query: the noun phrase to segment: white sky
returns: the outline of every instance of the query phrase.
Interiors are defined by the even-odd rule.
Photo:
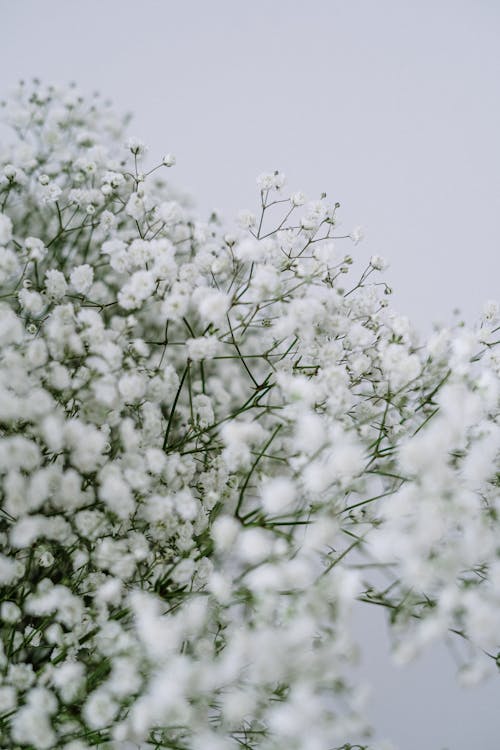
[[[0,0],[0,97],[20,78],[36,75],[49,82],[77,81],[85,90],[98,90],[135,115],[131,133],[142,137],[159,159],[167,150],[177,154],[178,166],[169,173],[178,185],[191,190],[203,215],[216,208],[231,219],[239,208],[257,206],[256,174],[276,167],[288,174],[290,189],[303,189],[313,198],[324,192],[342,204],[341,217],[346,231],[359,224],[365,228],[366,242],[348,249],[363,258],[378,252],[392,261],[388,279],[395,289],[394,305],[425,329],[435,320],[450,321],[452,308],[459,307],[467,320],[474,321],[486,299],[500,299],[499,209],[500,205],[500,2],[494,0],[281,0],[273,2],[262,0],[183,0]],[[385,672],[374,699],[376,725],[400,741],[401,750],[467,750],[480,745],[482,750],[497,750],[499,733],[497,686],[466,695],[453,686],[453,662],[441,651],[404,675],[386,667],[387,650],[378,619],[361,626],[365,636],[377,631],[368,666],[373,675]]]

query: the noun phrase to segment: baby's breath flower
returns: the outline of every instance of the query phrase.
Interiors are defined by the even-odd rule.
[[[45,290],[47,295],[55,300],[61,300],[65,295],[67,291],[67,283],[63,273],[55,269],[48,269],[45,275]]]
[[[44,307],[44,301],[42,296],[37,292],[26,289],[22,289],[18,295],[19,302],[23,310],[30,315],[36,316],[40,315]]]
[[[290,200],[293,206],[297,207],[303,205],[306,201],[307,199],[304,193],[300,191],[297,191],[291,195]]]
[[[498,490],[500,359],[496,352],[499,305],[487,302],[479,326],[443,329],[421,344],[408,320],[391,310],[384,281],[371,281],[388,264],[375,254],[363,271],[332,232],[339,204],[284,193],[284,174],[272,171],[258,176],[257,212],[241,211],[236,232],[228,233],[218,217],[200,221],[185,198],[138,164],[146,149],[137,137],[127,140],[128,157],[123,160],[123,123],[101,99],[83,97],[77,89],[37,84],[21,86],[5,114],[23,136],[0,156],[0,467],[2,510],[0,517],[0,709],[4,747],[79,750],[114,740],[206,750],[296,747],[346,747],[365,732],[361,695],[348,690],[344,671],[355,651],[349,617],[354,602],[376,602],[393,614],[398,660],[407,661],[451,629],[470,639],[471,655],[460,679],[470,685],[483,677],[482,660],[499,653],[500,587]],[[168,153],[158,165],[172,166],[176,159]]]
[[[197,361],[213,358],[218,348],[218,339],[214,336],[205,336],[207,337],[190,338],[186,340],[186,345],[187,355],[190,360]]]
[[[0,244],[3,245],[7,244],[12,238],[12,222],[8,215],[0,214]]]
[[[83,264],[73,269],[70,275],[70,281],[73,288],[79,293],[84,295],[88,293],[92,285],[94,277],[94,269],[88,264]]]
[[[362,227],[358,226],[353,229],[349,235],[354,244],[357,244],[364,239],[364,233]]]
[[[376,270],[381,271],[385,270],[388,266],[387,260],[383,257],[379,255],[372,255],[370,259],[370,265]]]
[[[238,212],[237,219],[238,225],[243,229],[248,229],[252,228],[256,225],[257,221],[255,214],[251,211],[247,210],[241,210]]]
[[[28,255],[29,260],[38,261],[42,260],[47,254],[47,249],[44,245],[43,241],[36,237],[27,237],[24,242]]]
[[[125,148],[129,149],[133,155],[139,157],[144,155],[147,150],[145,143],[140,139],[134,136],[130,136],[125,143]]]

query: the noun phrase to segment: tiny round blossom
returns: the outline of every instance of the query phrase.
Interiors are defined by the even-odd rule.
[[[158,211],[160,217],[163,222],[168,225],[172,225],[177,223],[182,220],[183,216],[183,212],[182,208],[177,201],[168,201],[160,204]]]
[[[27,237],[24,242],[28,255],[29,260],[38,261],[42,260],[47,254],[47,249],[44,244],[42,240],[36,237]]]
[[[84,295],[88,293],[92,285],[94,277],[94,269],[88,264],[83,264],[73,269],[70,275],[70,281],[73,288],[79,293]]]
[[[133,155],[139,157],[144,155],[147,150],[147,147],[143,141],[135,136],[130,136],[125,143],[125,147],[131,151]]]
[[[276,477],[266,481],[262,489],[262,503],[265,511],[271,514],[278,514],[291,509],[296,495],[296,489],[295,485],[291,479],[284,477]]]
[[[500,306],[498,302],[494,300],[489,300],[491,301],[486,302],[483,308],[483,314],[486,320],[495,320],[498,318],[500,310]]]
[[[46,272],[45,279],[45,290],[48,296],[56,300],[62,299],[65,295],[67,291],[67,283],[63,273],[54,269],[50,269]]]
[[[190,360],[197,361],[210,358],[214,356],[218,348],[218,339],[214,336],[205,336],[207,337],[191,338],[186,340],[187,355]]]
[[[10,623],[14,623],[20,620],[22,616],[21,608],[14,602],[10,601],[3,601],[0,607],[0,618],[5,622]]]
[[[300,191],[297,191],[291,195],[290,200],[293,206],[297,207],[300,206],[304,205],[306,203],[307,199],[304,193]]]
[[[155,279],[151,272],[147,271],[137,271],[132,276],[128,282],[122,288],[118,295],[118,300],[121,307],[127,310],[137,308],[141,303],[152,295],[155,285]]]
[[[108,725],[116,715],[119,706],[105,690],[101,689],[91,694],[84,707],[84,715],[89,726],[94,729],[102,728]]]
[[[353,229],[349,235],[354,244],[358,244],[364,237],[364,233],[362,227],[357,226]]]
[[[124,374],[120,379],[118,385],[119,392],[124,398],[127,404],[139,400],[145,395],[146,387],[146,383],[144,379],[141,375],[134,373]]]
[[[370,265],[376,270],[380,271],[385,270],[388,266],[388,261],[383,257],[379,255],[372,255],[370,259]]]
[[[4,214],[0,214],[0,245],[4,245],[8,243],[12,237],[12,222],[9,216]]]
[[[202,319],[215,324],[223,324],[231,303],[231,299],[229,295],[217,290],[199,288],[192,297],[195,303]]]
[[[19,302],[23,309],[29,314],[35,316],[39,316],[44,308],[44,301],[42,296],[37,292],[26,289],[22,289],[18,295]]]
[[[237,215],[237,221],[239,226],[243,229],[247,229],[252,228],[256,225],[257,221],[255,214],[251,211],[247,210],[240,210]]]
[[[141,219],[144,214],[145,210],[145,206],[142,197],[137,192],[131,194],[125,208],[126,213],[133,218],[137,220]]]

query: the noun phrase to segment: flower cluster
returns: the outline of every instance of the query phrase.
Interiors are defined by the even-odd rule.
[[[361,240],[361,231],[338,233],[338,204],[284,193],[285,176],[278,172],[259,175],[260,212],[240,211],[235,230],[224,230],[217,216],[201,222],[162,176],[176,161],[169,153],[154,168],[144,168],[146,148],[102,100],[38,84],[21,86],[4,110],[16,136],[0,155],[0,731],[2,747],[79,750],[125,740],[178,750],[253,749],[328,750],[365,737],[364,691],[349,685],[345,675],[357,649],[350,636],[351,607],[356,600],[386,606],[394,629],[398,659],[409,659],[432,639],[455,630],[465,643],[462,678],[471,683],[493,664],[500,644],[499,476],[495,467],[500,448],[498,307],[490,302],[477,328],[442,329],[422,344],[408,322],[388,307],[389,288],[377,275],[387,264],[378,254],[359,275],[342,242]]]

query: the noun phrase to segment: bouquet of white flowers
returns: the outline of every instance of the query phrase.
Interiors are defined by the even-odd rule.
[[[0,742],[5,748],[81,750],[127,740],[173,750],[329,750],[367,741],[363,693],[345,678],[357,648],[350,635],[351,607],[356,600],[386,607],[394,634],[396,656],[404,662],[431,640],[455,630],[464,643],[462,680],[472,682],[494,667],[500,640],[499,400],[498,307],[490,302],[478,327],[442,329],[422,344],[407,320],[388,308],[389,287],[377,278],[386,261],[377,255],[359,276],[337,228],[338,203],[284,194],[284,177],[279,171],[259,176],[259,212],[241,211],[235,231],[224,230],[217,216],[201,222],[162,176],[176,161],[171,154],[144,172],[145,144],[124,134],[125,125],[102,100],[38,84],[21,86],[3,113],[16,134],[0,155]]]

